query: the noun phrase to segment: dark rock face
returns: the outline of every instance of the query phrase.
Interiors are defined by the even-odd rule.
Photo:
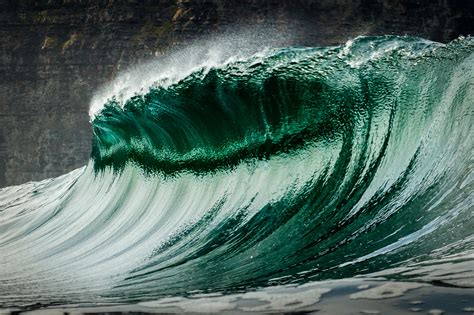
[[[326,45],[340,43],[358,35],[407,34],[445,42],[462,35],[474,34],[474,1],[468,0],[249,0],[225,1],[221,0],[171,1],[132,0],[0,0],[0,187],[57,176],[87,163],[91,145],[91,138],[88,111],[90,101],[96,88],[110,80],[125,67],[164,53],[171,48],[203,35],[215,33],[227,28],[264,25],[280,33],[293,35],[287,41],[287,45]]]

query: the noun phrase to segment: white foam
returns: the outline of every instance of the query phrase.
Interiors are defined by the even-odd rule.
[[[154,301],[144,302],[138,304],[141,306],[152,308],[178,308],[185,312],[210,313],[216,313],[231,310],[249,312],[276,312],[291,311],[304,308],[319,302],[322,296],[331,291],[329,288],[315,287],[308,287],[287,285],[267,288],[263,290],[244,293],[218,296],[212,295],[201,295],[197,298],[193,296],[189,298],[183,298],[175,299],[171,301],[166,298]],[[258,305],[251,305],[256,303]]]
[[[403,282],[388,282],[384,284],[367,290],[366,290],[349,295],[351,299],[380,299],[391,298],[401,296],[406,292],[415,289],[429,285],[421,283]]]

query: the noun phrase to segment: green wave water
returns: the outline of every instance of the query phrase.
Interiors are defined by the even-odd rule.
[[[131,98],[111,97],[93,117],[93,149],[89,166],[58,178],[0,190],[0,252],[0,306],[21,306],[29,303],[126,302],[146,301],[166,296],[180,296],[195,292],[243,292],[269,286],[348,278],[456,255],[471,263],[474,246],[473,173],[472,169],[474,82],[474,39],[464,37],[445,45],[407,36],[360,37],[341,46],[318,48],[296,48],[274,49],[212,67],[199,68],[177,81],[158,81]],[[463,271],[463,276],[473,280],[474,267]],[[410,281],[411,275],[391,277]],[[474,287],[468,280],[463,286]]]

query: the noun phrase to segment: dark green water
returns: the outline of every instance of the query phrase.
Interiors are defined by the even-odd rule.
[[[39,300],[43,303],[90,302],[133,302],[197,292],[238,292],[274,285],[347,278],[456,254],[473,260],[468,254],[474,245],[473,174],[474,42],[472,38],[462,38],[445,45],[416,38],[387,36],[359,38],[338,47],[276,49],[214,67],[199,69],[177,82],[157,83],[126,101],[111,98],[93,118],[93,150],[90,164],[84,168],[53,180],[0,190],[0,244],[2,252],[0,278],[1,306],[20,305]],[[410,281],[410,275],[393,277]]]

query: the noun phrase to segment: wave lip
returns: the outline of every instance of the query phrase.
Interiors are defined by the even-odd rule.
[[[411,37],[360,37],[341,46],[318,48],[291,48],[267,50],[252,56],[197,69],[173,82],[160,80],[131,98],[112,97],[93,117],[93,149],[89,166],[58,178],[0,190],[0,267],[0,306],[21,306],[29,303],[116,302],[135,302],[199,292],[235,293],[268,286],[299,284],[330,279],[344,279],[373,272],[390,279],[434,283],[435,277],[418,277],[416,272],[434,268],[436,258],[462,257],[463,275],[474,273],[464,268],[472,259],[473,186],[472,153],[474,41],[464,37],[445,45]],[[405,273],[383,273],[391,268],[401,268]],[[474,287],[468,279],[461,286]]]

